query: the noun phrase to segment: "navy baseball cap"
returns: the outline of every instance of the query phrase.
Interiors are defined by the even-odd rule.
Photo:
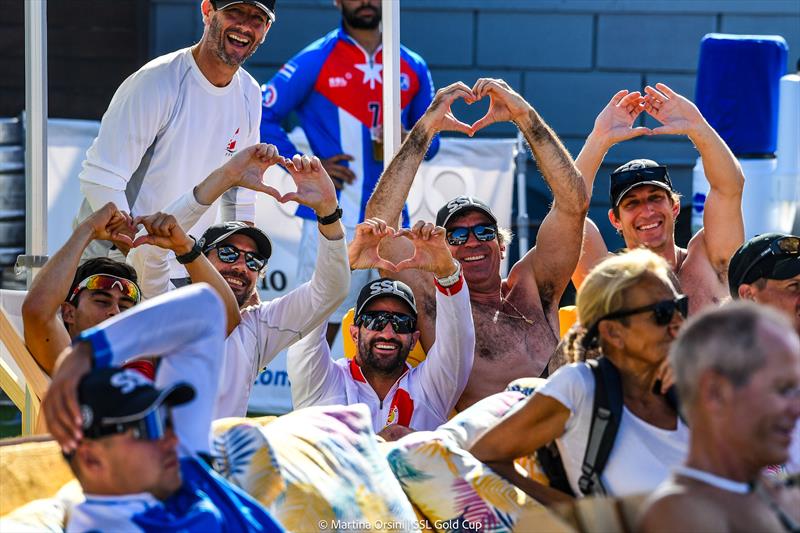
[[[739,286],[743,284],[750,284],[762,278],[766,279],[785,280],[800,274],[800,237],[781,233],[768,233],[756,236],[745,242],[733,255],[729,262],[728,275],[729,288],[732,297],[737,299]]]
[[[215,245],[235,234],[241,234],[251,238],[255,242],[257,250],[264,258],[269,259],[272,251],[272,246],[269,237],[262,231],[255,227],[239,221],[230,221],[211,226],[205,231],[198,244],[204,253],[208,251]]]
[[[481,200],[472,196],[461,195],[451,200],[441,207],[437,213],[436,221],[436,225],[444,227],[452,218],[458,214],[471,210],[475,210],[481,212],[491,219],[493,224],[497,224],[497,219],[492,211],[490,206]]]
[[[361,290],[358,297],[354,317],[359,317],[369,302],[377,298],[386,297],[393,297],[402,301],[410,307],[416,320],[417,315],[417,309],[414,296],[410,287],[401,281],[393,280],[389,278],[381,278],[365,285]]]
[[[233,5],[240,4],[247,4],[252,5],[260,9],[266,13],[271,22],[275,22],[275,4],[276,0],[210,0],[215,10],[223,10]]]
[[[639,159],[630,161],[616,169],[610,176],[610,200],[612,207],[617,207],[624,196],[634,188],[645,185],[651,185],[662,188],[669,192],[674,192],[672,184],[666,167],[647,159]]]

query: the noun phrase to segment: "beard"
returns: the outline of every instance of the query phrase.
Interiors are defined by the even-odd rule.
[[[346,23],[351,27],[357,29],[363,29],[374,30],[380,25],[381,19],[381,10],[370,5],[366,6],[360,6],[356,9],[350,10],[342,3],[342,15]]]
[[[225,47],[225,42],[226,38],[222,31],[221,23],[215,15],[210,21],[208,33],[209,43],[213,52],[220,61],[229,66],[238,67],[248,59],[257,49],[260,43],[255,40],[255,36],[251,35],[247,32],[241,32],[252,40],[249,48],[236,55],[229,54]]]
[[[371,341],[363,338],[359,338],[358,351],[362,365],[367,368],[375,372],[387,375],[391,375],[405,366],[406,360],[410,352],[410,344],[406,344],[393,340],[390,341],[378,338]],[[397,355],[393,357],[389,358],[376,355],[373,350],[373,346],[378,343],[387,344],[392,344],[398,347]]]
[[[247,276],[233,271],[220,271],[220,275],[224,277],[231,277],[240,280],[243,285],[239,286],[228,284],[236,299],[238,305],[241,309],[250,300],[255,290],[255,281],[251,281]]]

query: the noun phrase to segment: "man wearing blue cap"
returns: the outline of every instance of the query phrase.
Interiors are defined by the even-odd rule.
[[[644,88],[646,93],[619,91],[596,118],[594,127],[575,162],[586,182],[587,190],[591,192],[596,174],[608,150],[619,142],[639,136],[667,134],[688,136],[699,152],[710,187],[703,214],[704,227],[694,235],[685,249],[675,245],[675,222],[680,210],[679,196],[674,189],[666,167],[648,159],[634,159],[611,173],[609,221],[625,240],[626,247],[630,249],[643,246],[665,258],[677,276],[683,293],[689,296],[690,314],[708,305],[718,304],[728,298],[728,260],[744,239],[744,226],[741,211],[744,176],[738,162],[724,141],[708,123],[694,104],[661,83]],[[577,289],[592,268],[610,253],[595,223],[586,218],[582,253],[572,280]],[[658,128],[634,127],[634,121],[645,111],[662,124]]]

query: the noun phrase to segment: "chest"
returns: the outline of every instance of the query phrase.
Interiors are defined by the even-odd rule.
[[[698,261],[690,257],[681,266],[677,274],[680,285],[679,291],[689,296],[689,314],[692,315],[707,306],[720,304],[729,297],[729,291],[727,285],[707,261]]]
[[[505,304],[502,311],[489,306],[473,305],[473,315],[476,332],[476,365],[479,359],[490,361],[502,361],[506,364],[531,362],[543,368],[556,346],[558,341],[542,311],[538,308],[526,309],[524,313]]]

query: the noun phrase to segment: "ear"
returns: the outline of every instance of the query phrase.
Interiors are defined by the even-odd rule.
[[[421,334],[418,330],[412,334],[411,342],[410,343],[409,352],[413,350],[419,340]]]
[[[755,301],[755,291],[753,285],[749,284],[741,284],[738,288],[738,294],[740,299],[747,300]]]
[[[102,471],[106,465],[99,446],[94,442],[83,440],[78,446],[75,452],[75,458],[78,462],[80,471],[86,474],[98,476]]]
[[[201,10],[203,17],[204,24],[208,24],[208,20],[210,16],[211,11],[213,10],[213,6],[211,5],[210,0],[203,0],[201,4]]]
[[[676,221],[679,215],[681,206],[679,201],[673,201],[672,209],[673,217]]]
[[[609,209],[608,212],[608,216],[609,220],[612,225],[618,232],[622,232],[622,226],[621,222],[615,215],[613,209]]]
[[[698,381],[699,401],[707,409],[713,414],[719,414],[730,402],[735,392],[734,387],[730,380],[713,369],[708,369],[701,374]]]
[[[350,331],[350,334],[353,341],[356,346],[356,350],[357,350],[359,333],[359,327],[353,324],[352,323],[349,327]]]
[[[623,328],[622,324],[614,320],[603,320],[598,325],[598,332],[603,341],[619,349],[623,348],[625,343],[622,328]]]
[[[501,260],[504,260],[506,255],[506,250],[507,248],[505,243],[498,243],[501,257]]]
[[[62,319],[65,325],[74,325],[75,321],[76,306],[70,303],[64,302],[60,304]]]

